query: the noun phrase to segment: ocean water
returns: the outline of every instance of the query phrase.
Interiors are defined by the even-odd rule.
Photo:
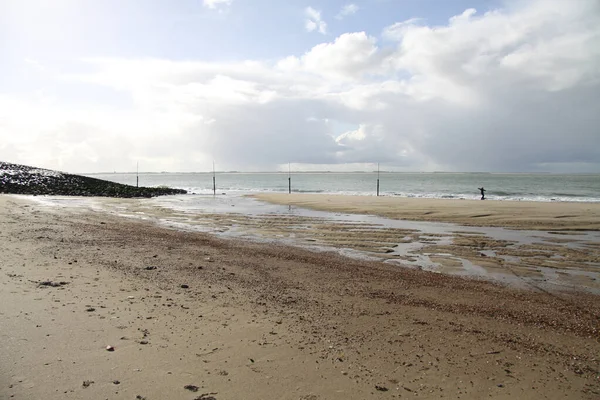
[[[508,174],[486,173],[398,173],[384,172],[379,175],[380,195],[419,198],[480,199],[479,187],[485,187],[486,197],[491,200],[600,202],[600,174]],[[378,173],[291,173],[292,193],[319,193],[353,195],[376,195]],[[241,194],[265,192],[288,192],[288,173],[232,173],[216,172],[217,194]],[[166,186],[184,189],[195,194],[213,194],[213,173],[139,173],[139,186]],[[121,183],[136,185],[136,173],[110,173],[108,174],[87,174],[89,176]]]

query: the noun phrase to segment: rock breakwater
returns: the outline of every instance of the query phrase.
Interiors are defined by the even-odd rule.
[[[89,196],[118,197],[122,198],[143,197],[152,197],[164,195],[186,194],[186,190],[161,187],[137,187],[94,178],[51,170],[4,162],[0,162],[0,193],[21,194],[44,195]]]

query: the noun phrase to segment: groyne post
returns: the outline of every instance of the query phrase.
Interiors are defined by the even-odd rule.
[[[215,164],[213,160],[213,162],[213,195],[216,196],[216,181]]]
[[[380,174],[380,166],[378,162],[377,179],[377,186],[376,193],[377,197],[379,197],[380,183],[380,178],[379,180]]]

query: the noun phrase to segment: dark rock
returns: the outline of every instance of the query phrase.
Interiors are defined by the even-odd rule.
[[[216,397],[212,396],[213,395],[218,394],[216,393],[204,393],[206,394],[202,394],[194,399],[195,400],[217,400]]]
[[[194,385],[186,385],[185,384],[184,389],[186,389],[193,392],[197,392],[199,389],[199,387]]]
[[[161,187],[136,187],[79,175],[69,174],[51,170],[37,168],[29,166],[0,162],[0,193],[21,194],[46,195],[89,196],[120,197],[128,198],[135,197],[152,197],[162,195],[187,194],[186,190]]]
[[[189,287],[190,286],[186,284],[182,284],[180,287],[184,289],[188,289]]]
[[[63,286],[69,283],[70,282],[62,281],[58,282],[50,281],[43,281],[38,283],[38,286],[54,287],[58,287]]]
[[[384,392],[388,391],[389,389],[386,387],[378,385],[375,386],[376,390]]]

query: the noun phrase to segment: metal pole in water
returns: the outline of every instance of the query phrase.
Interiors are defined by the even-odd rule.
[[[215,164],[213,160],[213,195],[217,196],[216,195],[216,179],[215,168]]]
[[[380,180],[379,178],[380,174],[380,170],[379,163],[378,163],[377,180],[377,196],[379,196]]]
[[[292,164],[288,163],[288,193],[291,194],[291,165]]]

